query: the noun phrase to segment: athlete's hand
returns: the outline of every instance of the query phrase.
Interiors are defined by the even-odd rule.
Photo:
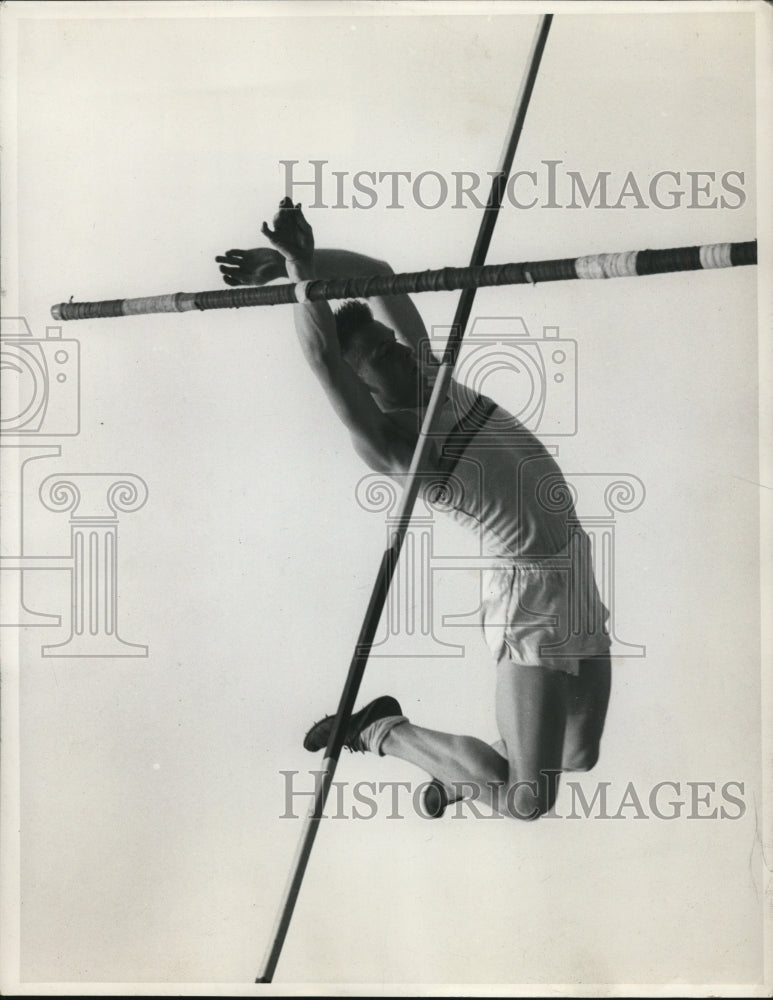
[[[233,249],[227,251],[225,255],[216,257],[225,283],[232,286],[247,285],[262,285],[281,277],[288,278],[284,256],[279,251],[269,248],[257,248],[249,250]]]
[[[284,197],[280,203],[278,211],[273,220],[273,230],[264,222],[261,228],[262,232],[282,256],[288,261],[307,263],[312,262],[314,251],[314,238],[312,229],[303,216],[300,203],[294,206],[289,197]]]

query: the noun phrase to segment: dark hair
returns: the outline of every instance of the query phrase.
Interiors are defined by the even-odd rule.
[[[373,314],[368,304],[357,300],[347,300],[334,313],[337,336],[342,354],[346,353],[352,346],[355,336],[361,328],[373,322]]]

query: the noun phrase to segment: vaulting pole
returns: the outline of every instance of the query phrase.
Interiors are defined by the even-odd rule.
[[[312,807],[307,817],[290,874],[271,943],[266,954],[257,983],[271,983],[281,952],[334,774],[374,638],[418,493],[421,473],[427,464],[430,438],[446,396],[475,295],[475,288],[467,288],[460,297],[452,328],[413,456],[395,530],[381,564],[351,662],[323,763],[323,770]],[[471,259],[471,266],[483,265],[507,182],[553,15],[545,15],[540,18],[503,153],[491,190]]]
[[[56,320],[94,319],[134,315],[288,304],[299,303],[298,290],[302,284],[307,301],[314,301],[408,294],[578,279],[582,280],[640,276],[691,270],[723,268],[757,264],[757,241],[596,254],[572,258],[458,268],[452,267],[391,275],[359,276],[347,278],[323,279],[264,287],[246,287],[189,293],[183,292],[136,298],[55,304],[50,311]]]

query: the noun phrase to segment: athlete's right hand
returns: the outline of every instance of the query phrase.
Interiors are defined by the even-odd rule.
[[[249,285],[262,285],[278,278],[288,278],[285,257],[278,251],[272,248],[256,248],[249,250],[233,249],[227,251],[225,255],[215,257],[216,262],[220,264],[220,269],[225,283],[232,286]]]
[[[314,253],[314,237],[312,228],[304,217],[299,203],[295,206],[289,197],[284,197],[279,204],[279,208],[273,219],[273,230],[264,221],[260,230],[286,260],[304,264],[312,264]]]

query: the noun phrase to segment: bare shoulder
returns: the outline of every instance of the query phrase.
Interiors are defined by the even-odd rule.
[[[419,437],[424,411],[410,409],[390,411],[384,414],[390,445],[389,451],[392,458],[390,471],[398,473],[406,473],[410,467]],[[436,443],[432,442],[429,447],[428,460],[430,468],[434,467],[438,458],[438,451]]]

